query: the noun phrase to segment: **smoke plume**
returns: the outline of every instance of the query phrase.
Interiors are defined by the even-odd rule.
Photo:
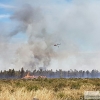
[[[15,0],[15,2],[13,2],[15,6],[11,11],[11,16],[10,14],[9,22],[2,23],[1,21],[0,26],[0,65],[4,67],[0,69],[14,68],[17,69],[23,67],[27,69],[34,69],[42,66],[54,69],[58,69],[59,68],[64,70],[71,69],[87,70],[94,69],[94,67],[99,70],[98,66],[100,66],[99,59],[100,61],[100,48],[99,43],[100,45],[100,38],[99,40],[100,34],[100,27],[99,29],[100,23],[100,12],[99,14],[100,6],[99,7],[100,2],[97,0],[94,1],[90,0],[80,0],[82,1],[74,0],[70,0],[72,1],[66,0],[42,0],[44,1],[38,0]],[[53,46],[56,44],[62,44],[58,46]]]
[[[37,67],[42,66],[46,67],[50,65],[51,58],[56,57],[57,55],[55,51],[53,49],[54,40],[52,39],[54,39],[52,35],[50,33],[50,35],[46,32],[45,25],[45,20],[42,15],[41,12],[41,10],[37,8],[36,9],[31,6],[32,5],[26,4],[28,5],[25,5],[16,11],[14,13],[10,18],[12,19],[10,20],[14,20],[18,22],[18,26],[8,35],[11,37],[12,37],[17,34],[20,33],[26,34],[28,38],[28,42],[24,45],[19,48],[18,49],[16,53],[17,57],[16,62],[15,60],[15,64],[17,64],[17,66],[29,67],[33,68],[33,69]]]

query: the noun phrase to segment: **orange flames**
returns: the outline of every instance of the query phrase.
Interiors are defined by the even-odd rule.
[[[26,76],[21,79],[36,79],[40,77],[41,78],[46,78],[46,76],[33,76],[35,75],[31,76],[29,73],[29,71]]]

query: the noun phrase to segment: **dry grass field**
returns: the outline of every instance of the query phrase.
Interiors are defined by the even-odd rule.
[[[100,90],[100,79],[41,79],[25,80],[9,80],[3,79],[1,80],[0,81],[0,100],[33,100],[33,98],[38,98],[40,100],[81,100],[79,99],[83,97],[83,95],[84,91],[89,90],[87,91],[96,90]]]

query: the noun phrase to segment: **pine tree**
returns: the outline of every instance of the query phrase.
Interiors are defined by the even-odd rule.
[[[24,78],[24,68],[22,66],[20,74],[21,79],[23,76]]]

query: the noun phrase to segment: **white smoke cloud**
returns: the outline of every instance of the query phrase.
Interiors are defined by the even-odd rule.
[[[77,0],[73,0],[70,2],[65,1],[67,0],[60,0],[56,1],[52,0],[29,0],[31,1],[24,0],[20,0],[22,1],[17,0],[15,5],[18,6],[19,2],[20,3],[19,7],[15,9],[14,10],[14,14],[10,17],[12,22],[14,22],[16,27],[13,30],[9,35],[11,39],[12,37],[19,33],[27,35],[28,40],[26,44],[21,46],[20,48],[15,50],[14,58],[15,60],[14,65],[15,63],[15,67],[19,68],[23,67],[28,68],[33,68],[33,65],[34,66],[38,67],[42,65],[49,66],[49,68],[60,69],[66,69],[64,70],[71,69],[81,69],[85,70],[100,69],[99,67],[100,63],[99,64],[100,55],[100,51],[99,53],[100,48],[99,43],[100,45],[100,38],[99,40],[100,32],[100,27],[99,29],[100,23],[100,15],[99,10],[100,12],[100,6],[99,8],[100,1],[96,0],[95,1],[89,0],[88,1],[84,0],[79,1]],[[53,45],[57,43],[61,43],[62,44],[58,47],[54,47]],[[2,57],[1,57],[1,59],[6,59]],[[9,51],[4,51],[7,52]]]

